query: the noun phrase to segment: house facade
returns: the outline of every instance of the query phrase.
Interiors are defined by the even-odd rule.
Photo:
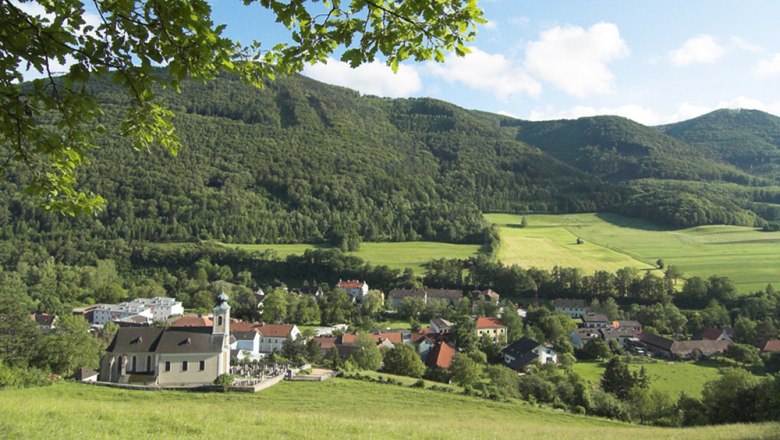
[[[587,307],[585,301],[581,299],[563,299],[554,299],[555,312],[566,314],[572,318],[582,318],[587,312]]]
[[[507,327],[500,322],[497,318],[491,317],[480,317],[476,319],[476,331],[478,339],[486,337],[494,342],[501,343],[506,342],[507,334]]]
[[[339,280],[335,287],[348,293],[353,300],[361,301],[368,293],[369,289],[368,285],[363,281],[353,280],[349,280],[345,281]]]
[[[388,296],[390,303],[390,307],[396,309],[401,305],[406,298],[418,298],[422,299],[423,303],[427,304],[432,301],[441,301],[453,306],[458,305],[463,296],[463,292],[459,290],[447,289],[428,289],[422,290],[400,289],[392,289]]]
[[[259,353],[271,353],[275,351],[280,352],[286,339],[289,338],[296,341],[301,335],[301,333],[297,326],[292,324],[265,324],[255,328],[259,336]]]
[[[184,311],[182,303],[172,298],[160,297],[150,298],[152,299],[142,298],[117,304],[103,304],[96,308],[92,312],[92,323],[98,325],[104,325],[111,321],[119,320],[135,316],[140,316],[145,317],[153,321],[162,322],[175,315],[183,315]]]
[[[101,362],[99,377],[101,381],[152,386],[197,386],[213,384],[218,375],[230,373],[230,326],[228,298],[223,292],[217,299],[212,327],[128,327],[118,329]]]
[[[551,362],[558,363],[557,353],[551,348],[536,341],[530,338],[524,337],[506,347],[502,352],[505,364],[510,368],[516,371],[526,371],[527,367],[535,361],[543,365]]]

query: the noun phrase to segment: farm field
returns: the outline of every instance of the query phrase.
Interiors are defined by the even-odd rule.
[[[385,242],[379,243],[367,242],[361,243],[358,251],[347,253],[358,257],[374,265],[386,265],[391,268],[403,270],[408,267],[413,269],[418,275],[424,272],[423,264],[433,259],[444,258],[457,258],[464,259],[476,255],[480,249],[480,245],[454,244],[435,242],[420,242]],[[294,254],[303,254],[306,249],[326,249],[330,247],[326,245],[302,244],[243,244],[219,243],[224,246],[238,248],[250,251],[262,251],[270,249],[274,251],[281,257]]]
[[[775,439],[780,424],[728,425],[688,429],[651,428],[537,408],[525,403],[502,403],[464,396],[398,386],[342,379],[333,379],[322,383],[284,382],[257,394],[130,391],[69,383],[40,388],[0,391],[0,436],[4,438],[49,439],[54,432],[59,439],[104,438],[211,439],[215,438],[252,439],[259,437],[273,439],[301,438],[310,439],[447,439],[466,438],[481,439],[516,438],[520,432],[524,438],[571,439],[603,439],[605,435],[636,439]]]
[[[720,275],[727,276],[735,282],[740,292],[762,289],[769,283],[780,285],[780,232],[762,232],[753,228],[721,225],[674,230],[665,229],[646,221],[609,214],[525,215],[529,226],[518,229],[521,215],[487,214],[485,219],[501,226],[502,244],[497,257],[506,264],[516,264],[529,267],[551,268],[555,265],[577,267],[588,273],[598,269],[611,270],[626,266],[649,269],[660,258],[668,265],[678,266],[686,277]],[[586,244],[576,245],[576,238],[582,238]]]
[[[646,363],[633,363],[628,365],[631,371],[638,371],[643,365],[649,378],[651,388],[667,392],[676,397],[679,393],[684,392],[689,396],[700,398],[704,383],[719,378],[725,365],[714,361],[686,362],[669,362],[652,360]],[[599,383],[606,366],[599,362],[581,362],[574,363],[573,370],[587,380],[595,384]]]

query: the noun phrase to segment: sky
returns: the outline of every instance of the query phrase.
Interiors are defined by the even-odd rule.
[[[624,116],[649,126],[689,119],[719,108],[752,108],[780,115],[780,41],[778,29],[780,2],[772,0],[673,0],[597,0],[579,1],[481,0],[479,4],[489,22],[479,27],[477,38],[469,45],[472,53],[462,59],[451,53],[443,64],[404,62],[396,75],[380,61],[353,70],[336,59],[304,69],[304,75],[324,82],[349,87],[366,94],[390,97],[434,97],[464,107],[533,120],[557,119],[604,114]],[[256,13],[259,8],[247,9],[230,0],[214,1],[214,21],[227,24],[226,35],[244,41],[285,41],[282,31]]]
[[[479,27],[476,39],[468,45],[472,52],[464,58],[449,54],[444,62],[404,62],[395,74],[380,60],[354,69],[337,60],[338,53],[326,63],[307,66],[302,74],[321,81],[351,88],[366,94],[389,97],[434,97],[460,106],[532,120],[571,118],[604,114],[624,116],[649,126],[686,120],[720,108],[755,108],[780,116],[780,41],[777,22],[780,17],[780,1],[774,0],[587,0],[479,0],[488,22]],[[257,39],[266,47],[289,40],[289,33],[256,3],[246,7],[240,0],[211,0],[214,23],[226,25],[225,36],[247,43]],[[41,9],[34,3],[22,3],[29,10]]]

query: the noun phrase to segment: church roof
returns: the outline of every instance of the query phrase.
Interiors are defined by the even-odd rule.
[[[224,334],[211,334],[211,328],[197,327],[166,328],[150,327],[128,327],[119,328],[107,351],[113,353],[220,353],[222,349]]]

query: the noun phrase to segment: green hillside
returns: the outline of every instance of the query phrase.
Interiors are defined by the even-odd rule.
[[[708,277],[714,274],[731,278],[742,293],[765,288],[767,284],[780,285],[780,255],[777,251],[777,245],[780,240],[780,232],[762,232],[752,228],[732,226],[705,226],[675,230],[663,228],[649,222],[612,214],[526,215],[528,226],[524,228],[510,227],[520,223],[520,215],[488,214],[486,220],[504,226],[501,230],[502,244],[497,257],[506,264],[518,264],[526,267],[535,266],[550,269],[553,265],[579,267],[588,275],[596,269],[614,270],[616,265],[651,268],[660,257],[666,264],[678,266],[687,277],[694,276]],[[536,247],[528,243],[544,243],[545,253],[537,251],[541,244]],[[584,245],[573,244],[577,236],[585,241]]]
[[[693,119],[659,127],[666,134],[677,138],[715,158],[725,161],[751,173],[777,181],[780,168],[780,118],[758,110],[735,109],[729,110],[724,108]]]
[[[481,399],[397,386],[334,379],[323,383],[282,383],[258,394],[236,394],[128,391],[73,384],[60,384],[51,387],[0,391],[0,435],[9,438],[45,439],[55,432],[58,438],[72,439],[130,437],[210,439],[217,437],[237,439],[262,437],[272,439],[304,438],[309,439],[442,439],[469,438],[478,439],[517,438],[520,432],[524,438],[575,439],[602,439],[606,436],[618,436],[635,439],[765,439],[776,438],[780,424],[730,425],[688,429],[651,428],[537,408],[527,404],[494,402]]]

